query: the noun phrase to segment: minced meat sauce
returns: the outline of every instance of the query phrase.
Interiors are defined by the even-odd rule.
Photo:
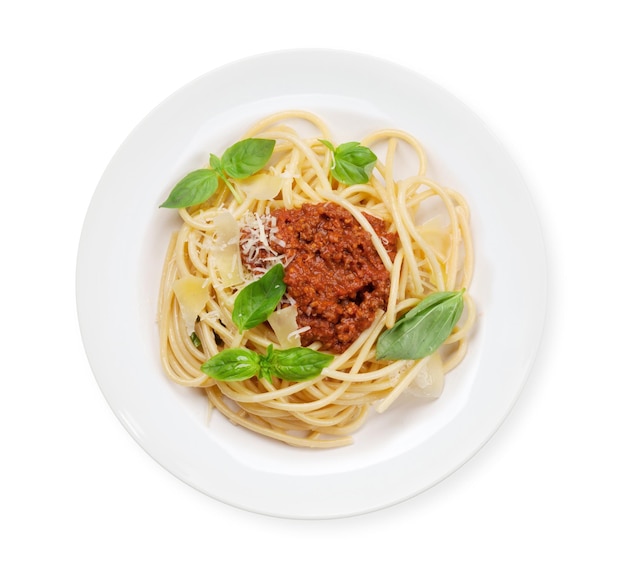
[[[288,296],[296,301],[298,327],[309,329],[301,334],[302,345],[306,346],[314,342],[321,342],[321,349],[334,353],[344,352],[373,321],[377,310],[386,308],[390,286],[390,276],[373,244],[370,236],[346,209],[333,203],[307,204],[297,209],[278,209],[272,213],[277,228],[276,240],[272,247],[287,260],[284,279]],[[384,245],[391,258],[395,257],[397,236],[386,231],[384,222],[372,216],[365,215]]]

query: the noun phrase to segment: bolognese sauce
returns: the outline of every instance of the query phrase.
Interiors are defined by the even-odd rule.
[[[300,335],[303,346],[320,341],[323,350],[335,353],[343,352],[371,325],[378,310],[386,308],[390,286],[390,276],[372,242],[370,235],[345,208],[333,203],[305,204],[297,209],[278,209],[272,213],[276,221],[276,240],[274,248],[288,260],[284,278],[288,294],[295,302],[299,328],[309,328]],[[382,220],[366,214],[367,219],[382,241],[391,258],[396,254],[397,235],[387,232]]]

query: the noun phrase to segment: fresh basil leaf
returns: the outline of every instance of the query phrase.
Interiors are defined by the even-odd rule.
[[[322,143],[329,149],[334,153],[335,149],[334,145],[329,141],[328,140],[320,139],[318,140]]]
[[[335,150],[335,154],[339,156],[346,156],[350,153],[357,149],[364,149],[368,151],[370,150],[365,147],[363,147],[357,142],[348,142],[339,145]]]
[[[331,173],[335,179],[342,183],[349,185],[354,184],[363,184],[368,182],[377,159],[376,155],[367,147],[361,145],[357,142],[349,142],[341,144],[336,148],[329,141],[320,139],[321,142],[333,152],[333,162],[331,166]]]
[[[419,313],[423,313],[431,307],[447,301],[452,298],[456,298],[459,294],[463,294],[465,290],[455,291],[450,292],[448,291],[434,292],[427,296],[413,308],[397,321],[396,324],[402,320],[411,319]]]
[[[233,306],[232,318],[240,333],[244,330],[249,329],[264,322],[274,310],[286,291],[286,286],[283,280],[284,276],[284,269],[281,264],[277,264],[257,280],[249,284],[238,293]]]
[[[227,149],[222,156],[221,165],[224,172],[229,176],[235,179],[241,179],[246,178],[254,174],[264,167],[269,160],[273,152],[275,145],[275,141],[268,139],[249,138],[238,142]]]
[[[362,167],[367,172],[371,173],[377,159],[377,156],[369,148],[356,143],[347,143],[339,146],[336,151],[338,157],[356,166]]]
[[[191,172],[176,184],[166,201],[159,206],[167,208],[183,208],[193,206],[201,203],[207,200],[210,196],[214,194],[218,187],[218,175],[214,170],[206,169],[200,169]]]
[[[202,344],[200,339],[195,332],[193,332],[190,334],[190,338],[193,344],[196,348],[200,348]]]
[[[360,145],[354,142],[339,145],[335,151],[335,167],[332,175],[343,184],[363,184],[368,182],[372,171],[377,159],[376,155],[368,148]]]
[[[324,367],[328,366],[333,361],[334,356],[316,351],[309,348],[297,347],[284,350],[274,350],[272,353],[268,352],[268,359],[270,363],[272,373],[282,379],[289,381],[302,381],[314,378],[320,375]]]
[[[415,360],[428,356],[438,349],[448,337],[462,314],[464,289],[453,292],[437,292],[429,295],[395,323],[393,327],[380,335],[376,347],[376,358],[383,360],[397,360],[404,359]]]
[[[246,348],[230,348],[220,352],[201,365],[201,371],[211,378],[221,381],[231,382],[246,380],[258,374],[260,367],[260,356],[253,351]]]
[[[211,168],[219,172],[221,169],[221,162],[220,158],[213,154],[210,154],[210,158],[209,163]]]

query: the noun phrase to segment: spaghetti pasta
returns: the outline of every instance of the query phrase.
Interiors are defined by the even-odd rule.
[[[473,253],[468,206],[462,195],[428,178],[426,152],[412,135],[395,129],[380,130],[361,139],[361,145],[379,152],[367,183],[344,184],[332,177],[333,151],[321,141],[331,140],[331,131],[321,118],[307,111],[286,111],[261,119],[241,138],[260,138],[276,141],[269,161],[257,174],[227,183],[220,181],[213,196],[200,204],[178,209],[182,224],[170,240],[161,278],[158,314],[161,362],[168,377],[178,384],[203,389],[212,407],[239,426],[291,445],[318,448],[348,445],[372,408],[381,413],[409,388],[420,393],[419,379],[441,384],[443,376],[463,360],[477,312],[468,290],[473,272]],[[376,310],[369,324],[315,377],[300,382],[258,375],[242,381],[220,381],[203,373],[201,366],[210,358],[229,348],[246,348],[258,352],[298,345],[309,328],[298,322],[297,303],[287,291],[280,309],[286,312],[242,332],[233,323],[232,311],[239,292],[278,262],[289,268],[290,259],[281,241],[274,214],[280,210],[298,209],[310,205],[331,204],[346,210],[369,238],[389,283],[384,304]],[[431,354],[418,359],[376,359],[376,345],[379,337],[431,293],[462,291],[463,315],[442,345]],[[414,174],[401,180],[394,174],[400,146],[409,150],[414,159]],[[387,233],[397,236],[396,250],[391,250],[384,235],[375,229],[374,219],[383,222]],[[319,340],[307,344],[311,349],[326,351]],[[316,132],[311,136],[301,134],[302,130]]]

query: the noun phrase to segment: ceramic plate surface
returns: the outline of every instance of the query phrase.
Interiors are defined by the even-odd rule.
[[[509,413],[527,378],[541,337],[546,303],[546,263],[540,227],[527,187],[507,152],[483,124],[465,105],[435,84],[412,71],[383,60],[355,53],[319,50],[298,50],[257,55],[216,69],[180,89],[147,116],[126,139],[103,174],[88,209],[79,247],[76,282],[79,321],[87,357],[105,398],[128,431],[157,462],[192,487],[226,503],[255,512],[291,518],[330,518],[364,513],[400,502],[429,488],[460,467],[488,440]],[[475,275],[470,291],[478,307],[478,321],[465,362],[447,376],[444,394],[428,405],[403,399],[381,416],[373,411],[351,446],[333,450],[301,450],[267,440],[231,424],[216,413],[207,421],[207,404],[200,392],[176,386],[165,377],[159,363],[156,311],[160,272],[170,232],[179,225],[176,212],[158,208],[176,182],[188,172],[205,164],[210,154],[233,144],[252,123],[271,112],[302,108],[318,114],[330,125],[335,141],[357,140],[374,129],[393,126],[410,132],[423,143],[429,160],[428,177],[461,192],[470,204],[476,255]]]

